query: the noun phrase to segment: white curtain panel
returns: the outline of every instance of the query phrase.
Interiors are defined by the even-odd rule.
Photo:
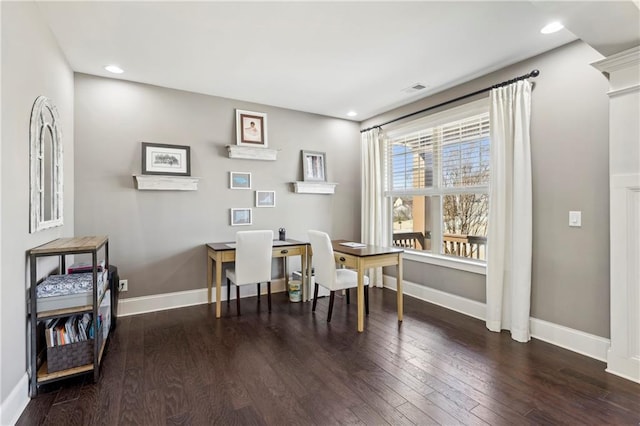
[[[490,118],[491,128],[491,172],[487,259],[486,293],[486,327],[492,331],[510,330],[513,339],[520,342],[530,341],[530,329],[529,325],[531,290],[532,228],[532,187],[530,137],[531,85],[528,81],[522,80],[504,87],[493,89],[490,96],[491,102]]]
[[[388,202],[384,196],[383,147],[383,132],[377,128],[362,133],[361,140],[362,150],[361,159],[361,168],[363,173],[361,191],[362,208],[361,219],[361,238],[363,243],[372,245],[389,246],[389,211]],[[372,268],[369,272],[370,286],[383,287],[383,277],[382,268]]]

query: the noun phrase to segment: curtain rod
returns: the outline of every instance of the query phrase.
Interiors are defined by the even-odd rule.
[[[446,101],[436,105],[411,113],[402,116],[377,125],[361,130],[361,133],[393,123],[415,115],[423,113],[433,109],[441,107],[467,98],[501,87],[532,77],[536,77],[540,74],[539,70],[535,69],[527,74],[496,84],[456,98],[451,100]]]

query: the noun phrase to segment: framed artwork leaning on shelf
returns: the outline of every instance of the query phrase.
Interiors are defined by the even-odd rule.
[[[324,152],[308,151],[302,151],[303,175],[303,181],[309,181],[326,182],[326,155]]]
[[[268,147],[267,128],[267,114],[264,113],[240,110],[236,109],[236,131],[237,145],[242,146],[240,145],[259,147],[265,148]]]
[[[191,176],[190,161],[190,146],[161,144],[142,142],[142,174],[151,175],[164,175],[187,176]]]

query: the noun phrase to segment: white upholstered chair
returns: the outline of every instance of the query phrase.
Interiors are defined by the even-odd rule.
[[[254,231],[240,231],[236,233],[236,243],[235,268],[226,271],[227,285],[227,302],[229,305],[230,299],[230,287],[232,282],[236,285],[237,315],[240,316],[240,286],[251,284],[257,284],[258,305],[260,302],[260,285],[263,281],[267,283],[268,296],[268,308],[271,313],[271,276],[273,237],[273,231],[269,230],[256,230]]]
[[[317,300],[318,286],[320,285],[326,288],[330,291],[330,297],[327,322],[331,322],[335,291],[345,290],[347,303],[349,303],[349,289],[357,287],[357,272],[349,269],[338,269],[335,262],[334,253],[329,235],[321,231],[309,230],[308,233],[312,248],[315,277],[314,296],[312,310],[315,312]],[[369,312],[368,299],[369,278],[364,275],[365,305],[365,309],[367,316]]]

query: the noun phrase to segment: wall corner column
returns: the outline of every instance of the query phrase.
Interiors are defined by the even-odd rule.
[[[607,354],[607,372],[635,381],[640,383],[640,179],[640,45],[591,64],[596,68],[607,75],[610,83],[609,152],[610,208],[610,307],[611,344]]]

